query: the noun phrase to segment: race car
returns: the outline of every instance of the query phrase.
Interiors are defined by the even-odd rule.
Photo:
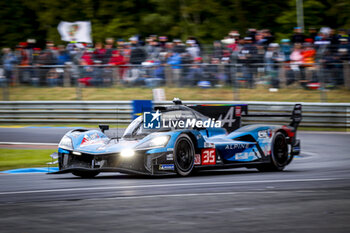
[[[84,178],[91,178],[102,172],[115,172],[150,175],[158,175],[177,174],[181,176],[187,176],[195,171],[203,169],[218,169],[242,167],[255,168],[261,171],[282,171],[292,160],[294,155],[300,154],[300,141],[296,137],[297,128],[302,118],[300,104],[295,105],[291,115],[291,123],[287,125],[272,125],[254,124],[241,127],[241,118],[247,116],[263,117],[287,116],[282,114],[248,115],[248,105],[200,105],[186,106],[179,100],[175,100],[173,105],[165,106],[155,106],[152,112],[145,112],[132,121],[125,131],[122,137],[108,137],[104,132],[109,129],[109,125],[100,125],[100,130],[74,129],[64,135],[58,146],[58,152],[50,156],[58,160],[59,171],[54,173],[69,173]]]

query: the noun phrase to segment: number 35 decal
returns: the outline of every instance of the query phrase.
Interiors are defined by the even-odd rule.
[[[215,149],[213,148],[211,149],[202,149],[201,157],[202,163],[202,165],[215,165],[216,163],[216,156]]]

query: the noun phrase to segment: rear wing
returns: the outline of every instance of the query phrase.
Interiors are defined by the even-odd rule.
[[[200,105],[186,106],[210,118],[214,118],[216,120],[220,120],[222,123],[222,127],[226,129],[229,133],[241,127],[242,120],[241,118],[245,116],[248,117],[288,117],[292,120],[289,125],[295,133],[302,119],[302,104],[295,104],[293,109],[292,114],[276,113],[271,113],[273,114],[268,113],[248,114],[248,105],[244,104],[239,105]]]
[[[275,113],[269,114],[271,113],[264,114],[266,113],[252,114],[248,114],[244,116],[253,117],[290,117],[291,121],[292,122],[288,125],[291,127],[292,127],[294,132],[296,131],[302,119],[302,105],[300,104],[295,104],[291,114],[279,113]]]
[[[296,131],[302,119],[302,105],[300,104],[295,104],[292,114],[291,119],[292,119],[292,123],[291,121],[290,126],[294,128],[295,132]]]

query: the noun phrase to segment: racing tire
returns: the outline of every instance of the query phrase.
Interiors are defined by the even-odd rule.
[[[72,174],[79,177],[87,179],[89,178],[93,178],[99,174],[101,172],[95,171],[73,171]]]
[[[271,147],[271,157],[270,155],[271,160],[270,163],[260,165],[256,168],[260,171],[265,172],[282,171],[284,168],[290,161],[288,150],[288,146],[285,135],[281,132],[277,132],[274,137]]]
[[[175,170],[179,176],[188,176],[192,171],[194,166],[194,162],[195,152],[193,143],[191,139],[188,135],[184,134],[181,134],[177,139],[174,149],[174,156]]]

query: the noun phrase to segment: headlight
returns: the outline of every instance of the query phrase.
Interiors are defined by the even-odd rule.
[[[120,154],[122,157],[127,158],[134,156],[135,153],[134,150],[130,149],[123,149]]]
[[[58,147],[66,149],[73,149],[73,146],[71,138],[67,136],[64,136],[61,140]]]
[[[136,148],[154,148],[165,147],[167,144],[170,138],[170,136],[168,135],[162,135],[164,136],[159,136],[146,141],[137,146]]]

